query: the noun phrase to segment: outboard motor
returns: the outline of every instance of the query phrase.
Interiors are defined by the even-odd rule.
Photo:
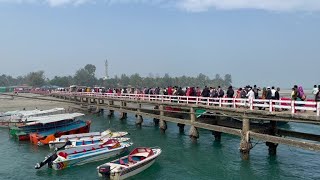
[[[46,156],[44,160],[42,162],[38,163],[35,165],[35,169],[39,169],[44,166],[44,165],[48,163],[48,165],[51,169],[52,165],[52,163],[57,157],[57,155],[55,151],[54,153],[52,153]]]
[[[58,148],[56,148],[55,152],[51,153],[45,157],[45,158],[42,162],[38,163],[35,165],[35,169],[39,169],[45,165],[46,164],[48,164],[48,167],[51,168],[52,168],[52,162],[58,157],[57,155],[57,151],[58,151],[65,148],[67,145],[71,145],[73,144],[69,141],[67,141],[62,147]]]
[[[110,172],[111,174],[110,170],[111,172],[110,167],[109,165],[101,165],[99,168],[99,173],[103,175],[101,176],[107,179],[110,179]]]

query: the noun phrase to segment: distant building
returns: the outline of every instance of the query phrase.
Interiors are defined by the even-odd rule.
[[[105,65],[105,76],[103,78],[104,80],[109,79],[108,70],[108,61],[106,58]]]

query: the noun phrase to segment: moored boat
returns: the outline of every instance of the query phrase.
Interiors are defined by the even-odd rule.
[[[120,142],[120,143],[129,141],[131,139],[126,137],[121,137],[119,138],[110,138],[94,140],[89,140],[75,141],[71,142],[71,145],[69,145],[65,146],[65,150],[66,149],[77,147],[90,145],[95,144],[101,145],[108,141],[108,140],[113,139],[114,139]],[[59,148],[58,146],[57,148]]]
[[[59,114],[47,116],[35,117],[28,118],[32,120],[32,122],[24,123],[23,125],[10,127],[9,133],[14,137],[15,137],[19,140],[29,140],[29,134],[35,132],[41,132],[66,126],[70,126],[70,125],[74,124],[75,118],[82,116],[84,116],[84,114],[80,113],[69,113],[65,114]]]
[[[106,139],[113,138],[119,138],[127,135],[129,133],[127,132],[113,132],[109,130],[107,130],[100,133],[101,132],[95,132],[78,134],[68,135],[64,135],[59,138],[57,138],[53,141],[51,141],[49,142],[49,146],[51,149],[54,148],[58,148],[64,145],[66,141],[76,142],[76,144],[82,144],[82,145],[99,143],[104,140]]]
[[[61,170],[69,167],[86,164],[87,163],[98,161],[110,158],[121,154],[125,152],[133,143],[120,143],[118,140],[111,139],[101,145],[90,145],[73,148],[68,149],[64,150],[60,150],[55,153],[51,154],[45,158],[45,160],[41,162],[36,164],[35,169],[39,169],[43,166],[48,163],[48,167],[50,167],[56,170]]]
[[[8,127],[14,125],[21,125],[25,122],[30,122],[33,120],[28,118],[33,117],[34,117],[50,115],[55,114],[62,113],[66,110],[63,108],[52,108],[54,109],[45,110],[41,110],[35,109],[37,110],[33,110],[25,111],[27,110],[19,111],[10,111],[3,113],[0,114],[0,127]]]
[[[154,148],[138,147],[140,148],[135,148],[129,155],[99,166],[97,167],[98,175],[105,178],[115,180],[121,180],[135,175],[143,171],[149,167],[154,163],[156,158],[161,154],[161,149],[159,148]]]
[[[34,144],[38,145],[42,145],[49,144],[49,142],[54,140],[58,137],[62,136],[63,135],[73,134],[82,133],[88,133],[90,130],[91,121],[87,121],[77,120],[79,121],[75,121],[71,124],[66,126],[63,126],[46,130],[44,131],[32,133],[29,134],[30,141]]]

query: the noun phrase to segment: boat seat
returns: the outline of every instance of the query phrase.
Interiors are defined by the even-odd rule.
[[[58,155],[66,159],[68,155],[67,153],[63,152],[59,152],[59,154]]]
[[[134,163],[137,162],[133,160],[131,155],[130,157],[129,155],[128,160],[130,162]]]
[[[120,158],[119,162],[121,165],[125,165],[125,162],[121,159]]]

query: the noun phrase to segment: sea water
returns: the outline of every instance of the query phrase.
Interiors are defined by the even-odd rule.
[[[168,123],[168,128],[165,134],[161,134],[158,127],[154,126],[152,119],[144,118],[144,122],[142,128],[136,127],[134,115],[128,114],[127,120],[119,120],[119,116],[117,112],[113,118],[109,118],[105,115],[88,115],[82,118],[88,120],[92,120],[91,131],[102,131],[108,129],[115,131],[127,131],[131,134],[129,136],[134,144],[129,150],[139,146],[150,147],[160,146],[163,152],[151,167],[130,179],[149,180],[157,179],[161,180],[172,179],[177,180],[181,179],[186,180],[202,180],[211,179],[215,180],[224,179],[242,179],[246,180],[257,179],[261,180],[284,179],[292,180],[299,179],[320,179],[320,152],[308,151],[283,145],[279,145],[277,151],[277,155],[272,157],[268,156],[268,149],[265,143],[253,140],[254,147],[250,153],[250,160],[247,161],[241,160],[239,150],[240,137],[224,134],[222,136],[221,142],[215,142],[213,136],[210,131],[204,130],[199,130],[200,136],[197,143],[193,143],[188,136],[188,132],[190,127],[186,126],[184,134],[179,133],[179,129],[175,123]],[[80,166],[74,167],[59,171],[56,171],[45,166],[38,170],[34,169],[35,164],[43,160],[46,155],[51,152],[48,146],[39,147],[28,142],[19,142],[9,137],[8,129],[0,129],[0,179],[6,180],[8,179],[23,180],[28,179],[32,180],[51,179],[63,180],[86,179],[99,179],[97,174],[96,167],[113,159],[105,160]],[[289,123],[282,128],[291,130],[304,131],[312,133],[320,133],[320,127],[314,126],[302,124]]]

